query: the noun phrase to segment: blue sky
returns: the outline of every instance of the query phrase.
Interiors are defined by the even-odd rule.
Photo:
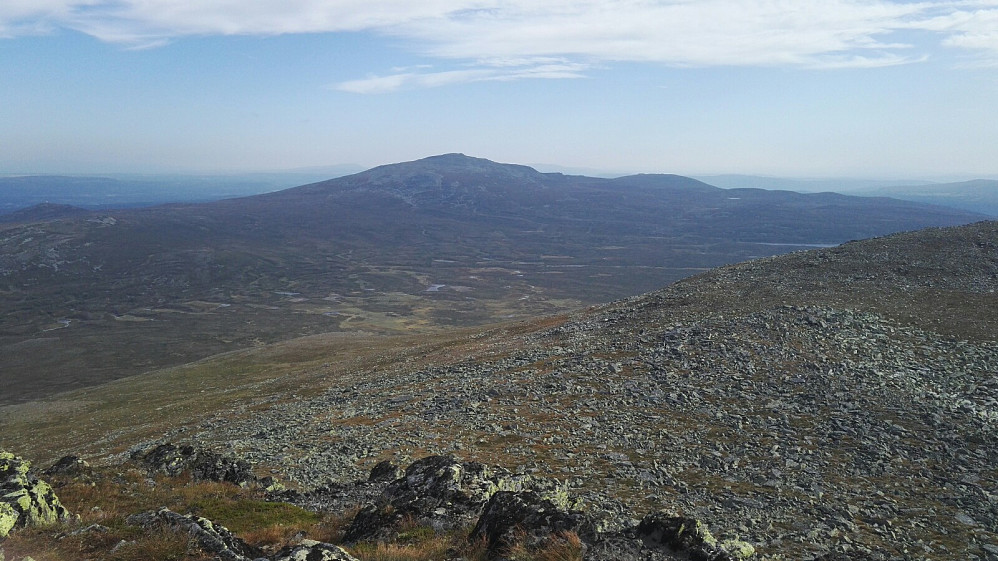
[[[505,162],[550,164],[615,172],[742,173],[786,176],[957,179],[998,175],[998,0],[937,2],[825,0],[421,0],[4,0],[0,5],[0,173],[223,172],[284,169],[349,163],[370,166],[455,151]]]

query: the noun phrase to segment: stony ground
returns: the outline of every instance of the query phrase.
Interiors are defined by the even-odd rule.
[[[260,398],[233,410],[220,411],[197,426],[170,431],[162,440],[203,441],[224,452],[235,452],[303,489],[362,478],[379,459],[404,461],[447,451],[462,457],[562,479],[596,509],[614,507],[598,498],[607,494],[628,503],[636,513],[664,509],[703,519],[721,537],[747,539],[767,559],[811,559],[826,555],[873,559],[998,559],[998,311],[998,223],[983,223],[961,229],[925,231],[726,267],[648,295],[584,311],[540,329],[485,331],[459,343],[448,360],[399,362],[386,367],[357,371],[318,394],[289,399]]]
[[[142,377],[30,407],[0,410],[0,444],[44,465],[69,452],[114,466],[128,456],[125,448],[142,449],[158,442],[196,443],[250,460],[259,476],[274,475],[302,491],[363,478],[378,461],[388,459],[399,465],[441,452],[521,472],[559,478],[593,510],[616,516],[621,526],[633,525],[647,512],[664,510],[703,520],[719,538],[751,541],[764,559],[998,559],[998,222],[955,229],[923,231],[745,263],[712,271],[647,295],[557,317],[421,339],[344,338],[279,346],[254,355],[225,357],[176,372]],[[274,376],[258,363],[267,351],[270,363],[285,365]]]

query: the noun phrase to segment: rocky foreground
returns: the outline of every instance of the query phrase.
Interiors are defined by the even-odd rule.
[[[753,546],[740,540],[718,541],[701,521],[664,512],[648,513],[639,523],[585,511],[560,483],[474,462],[463,462],[451,456],[428,456],[403,469],[388,462],[377,463],[367,479],[303,492],[283,490],[271,477],[257,478],[247,462],[187,445],[165,444],[134,454],[125,469],[143,469],[148,476],[185,476],[194,481],[213,481],[248,487],[264,487],[268,500],[298,504],[314,510],[355,511],[342,537],[342,544],[407,542],[416,534],[459,534],[452,557],[545,559],[541,551],[560,551],[566,559],[670,561],[740,561],[753,555]],[[269,555],[264,548],[252,545],[217,522],[194,513],[184,514],[163,507],[128,515],[124,523],[140,532],[172,531],[188,536],[192,545],[202,553],[226,561],[358,561],[349,552],[336,544],[297,537],[294,542]],[[0,458],[4,495],[0,497],[0,543],[13,529],[78,522],[61,504],[50,486],[29,472],[30,464],[6,452]],[[95,475],[87,462],[69,455],[44,472],[94,481]],[[103,524],[79,525],[59,535],[107,535],[112,530]],[[130,543],[125,539],[110,550],[112,554]]]
[[[339,508],[330,491],[364,478],[382,460],[402,466],[429,455],[453,454],[468,462],[508,466],[513,472],[560,481],[585,515],[616,521],[607,531],[628,532],[641,525],[640,513],[665,511],[674,517],[705,521],[720,541],[750,543],[762,559],[998,559],[998,286],[998,222],[953,229],[923,231],[724,267],[647,295],[540,322],[486,331],[453,343],[430,360],[402,361],[327,381],[328,389],[289,396],[264,396],[134,447],[137,452],[167,441],[193,441],[256,465],[257,476],[274,475],[296,491],[292,499],[315,508]]]

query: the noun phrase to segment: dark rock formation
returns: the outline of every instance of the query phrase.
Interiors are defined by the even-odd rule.
[[[405,471],[405,475],[388,484],[377,498],[359,511],[346,533],[344,542],[391,541],[399,536],[401,528],[412,525],[429,527],[439,532],[474,525],[468,540],[483,543],[489,556],[503,556],[518,548],[533,552],[547,547],[578,548],[590,559],[625,561],[672,561],[680,559],[699,561],[735,561],[751,556],[755,551],[749,543],[733,540],[720,544],[699,520],[660,513],[650,514],[635,526],[627,509],[605,508],[583,510],[556,481],[525,475],[513,474],[504,469],[473,462],[462,462],[451,456],[431,456],[414,462]],[[357,497],[357,492],[370,493],[376,477],[340,489],[340,497]],[[300,500],[310,495],[295,494],[292,498]],[[380,465],[372,471],[380,473],[386,469]]]
[[[187,532],[204,550],[215,555],[224,561],[249,561],[250,559],[261,558],[261,551],[247,544],[241,539],[235,536],[225,527],[214,523],[208,519],[191,515],[182,515],[165,508],[134,515],[127,518],[129,524],[151,528],[160,525],[165,525],[175,529]]]
[[[239,485],[243,485],[256,480],[249,463],[243,460],[228,457],[190,445],[177,445],[166,443],[149,450],[133,454],[132,458],[152,471],[174,476],[187,472],[196,480],[223,481]]]
[[[660,512],[646,515],[632,532],[650,548],[668,547],[674,550],[684,552],[692,561],[732,561],[750,556],[755,551],[748,543],[732,541],[722,545],[714,538],[701,521],[691,518],[673,516]]]
[[[754,549],[750,544],[735,540],[719,543],[699,520],[660,513],[648,514],[637,526],[618,531],[600,532],[597,528],[607,525],[606,521],[597,521],[593,515],[565,508],[530,491],[496,493],[490,499],[469,538],[484,540],[490,555],[502,554],[515,546],[537,549],[558,540],[567,541],[568,536],[577,536],[587,559],[624,561],[688,559],[694,561],[737,561],[753,555]]]
[[[257,478],[253,472],[250,463],[242,459],[225,456],[191,445],[177,445],[166,443],[144,451],[138,451],[132,454],[132,459],[150,471],[177,477],[186,472],[195,480],[226,482],[241,486],[255,484],[267,490],[279,490],[284,488],[272,477]]]
[[[588,537],[590,542],[596,537],[593,525],[582,512],[569,511],[531,491],[522,492],[498,492],[490,498],[470,535],[470,540],[483,539],[489,552],[495,553],[519,544],[529,547],[536,547],[557,534],[569,532]]]
[[[12,529],[20,527],[49,524],[74,518],[62,505],[49,484],[39,479],[30,472],[30,462],[7,452],[0,451],[0,538],[6,537]]]
[[[500,491],[530,489],[555,495],[558,487],[554,482],[523,475],[515,475],[502,468],[495,468],[476,462],[462,462],[451,456],[431,456],[412,463],[405,471],[404,476],[391,482],[374,504],[367,505],[356,516],[345,536],[347,542],[391,539],[399,525],[405,521],[432,527],[438,532],[472,524],[476,519],[491,496]]]
[[[382,461],[375,465],[371,471],[369,477],[369,481],[393,481],[402,477],[405,475],[405,470],[388,461]]]
[[[69,455],[63,457],[54,464],[41,472],[46,475],[65,475],[74,476],[79,474],[86,470],[90,467],[89,463],[74,455]]]

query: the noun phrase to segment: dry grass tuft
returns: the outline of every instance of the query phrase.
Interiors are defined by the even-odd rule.
[[[514,561],[582,561],[585,548],[576,532],[559,531],[545,539],[539,546],[529,547],[525,544],[525,535],[521,532],[512,545],[506,549],[505,556]]]
[[[202,551],[192,542],[186,533],[164,528],[158,530],[148,531],[139,539],[123,543],[115,548],[107,557],[108,561],[132,561],[141,560],[174,561],[206,561],[214,558]]]
[[[431,538],[408,543],[361,543],[349,548],[351,554],[364,561],[434,561],[451,557],[455,543],[452,537],[435,535]]]
[[[573,532],[564,531],[557,533],[550,538],[533,556],[536,561],[580,561],[583,559],[584,547],[578,535]]]

